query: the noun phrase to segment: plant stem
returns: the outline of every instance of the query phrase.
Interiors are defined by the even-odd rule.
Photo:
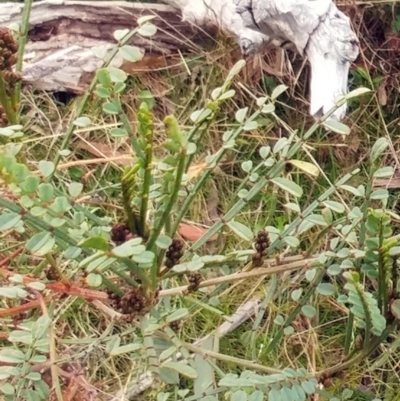
[[[14,110],[10,99],[8,95],[7,94],[4,77],[1,71],[0,72],[0,103],[3,107],[10,125],[14,125],[17,124],[17,118],[15,110]]]
[[[325,264],[324,269],[321,269],[319,273],[315,277],[313,281],[309,286],[308,290],[304,294],[301,299],[293,310],[287,318],[285,322],[279,329],[272,340],[268,345],[265,351],[267,354],[273,350],[284,335],[284,329],[290,325],[293,320],[297,317],[301,310],[301,309],[312,295],[315,294],[315,289],[322,279],[325,274],[328,267]]]
[[[300,260],[276,266],[269,266],[267,262],[265,265],[269,267],[257,268],[247,272],[235,273],[228,275],[203,281],[199,284],[199,288],[202,288],[227,283],[245,279],[249,279],[255,277],[267,276],[280,273],[301,269],[305,269],[318,262],[318,258],[309,258],[307,259]],[[161,297],[177,295],[183,295],[188,288],[188,286],[180,286],[182,287],[177,287],[160,291],[159,296]]]
[[[152,118],[153,118],[150,114],[148,124],[145,128],[147,130],[144,134],[145,143],[146,143],[145,147],[144,166],[144,176],[141,195],[140,218],[140,224],[139,231],[142,238],[147,238],[147,226],[146,222],[147,216],[150,187],[152,180],[152,172],[153,144],[154,128]]]
[[[370,354],[374,352],[375,350],[389,335],[392,332],[396,329],[398,325],[398,321],[393,324],[387,327],[381,335],[373,340],[368,348],[363,350],[352,358],[317,373],[316,377],[326,376],[324,377],[329,377],[333,374],[337,372],[342,371],[354,365],[360,361],[367,358]]]
[[[173,206],[175,206],[181,186],[183,174],[184,174],[186,161],[186,149],[182,148],[179,157],[179,161],[177,166],[176,171],[175,179],[173,189],[166,206],[159,220],[153,230],[150,237],[147,247],[149,250],[153,248],[157,239],[163,228],[172,210]],[[174,232],[171,232],[169,234],[173,236]]]
[[[176,232],[180,223],[184,217],[188,210],[194,199],[200,191],[208,179],[212,172],[215,167],[211,167],[206,170],[202,176],[198,181],[192,191],[186,199],[181,207],[172,229],[172,233]],[[225,154],[228,150],[227,148],[222,148],[215,157],[213,162],[213,166],[216,166],[222,159]],[[236,139],[243,131],[243,124],[233,133],[230,139]],[[256,111],[252,116],[250,116],[247,122],[255,120],[260,114],[260,111]]]
[[[211,351],[196,346],[185,342],[181,344],[187,349],[197,354],[201,355],[205,358],[214,358],[228,363],[232,363],[249,369],[259,371],[268,374],[277,374],[281,373],[281,370],[268,367],[264,365],[257,364],[252,361],[242,359]]]
[[[19,34],[18,45],[17,62],[14,70],[18,73],[22,73],[23,63],[23,59],[25,51],[26,42],[28,37],[29,29],[30,16],[32,7],[33,0],[25,0],[22,15],[22,20],[20,29]],[[19,108],[22,82],[18,81],[15,86],[11,99],[14,110],[18,110]]]
[[[132,127],[127,116],[124,111],[119,112],[119,117],[122,123],[124,128],[128,133],[130,140],[132,146],[135,151],[137,159],[138,158],[143,158],[144,156],[143,152],[139,145],[139,144],[132,129]]]
[[[82,115],[90,97],[96,86],[97,82],[97,74],[93,78],[89,87],[83,96],[78,106],[75,115],[75,119]],[[137,33],[140,27],[134,29],[125,36],[111,52],[103,64],[102,68],[105,68],[109,66],[111,62],[118,52],[120,47],[128,43],[131,38]],[[60,151],[66,148],[70,142],[70,141],[75,130],[75,126],[72,122],[68,128],[64,135],[64,138],[60,147]],[[54,171],[47,178],[47,182],[51,181],[57,169],[57,166],[61,159],[62,155],[58,152],[53,161],[55,165]],[[124,115],[124,113],[121,113],[120,117]],[[121,119],[124,124],[123,116]],[[128,122],[128,128],[130,125]]]

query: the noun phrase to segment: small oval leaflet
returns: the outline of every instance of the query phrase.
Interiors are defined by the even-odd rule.
[[[225,92],[221,95],[218,98],[219,101],[226,100],[231,98],[234,97],[235,93],[236,93],[235,90],[231,89]]]
[[[131,62],[135,62],[140,61],[143,57],[143,55],[141,51],[138,47],[129,45],[123,45],[119,50],[120,55],[126,60]]]
[[[253,164],[254,163],[250,160],[246,161],[241,164],[241,167],[243,171],[248,173],[252,170]]]
[[[247,393],[245,391],[241,390],[236,390],[231,396],[231,401],[247,401]]]
[[[247,107],[240,109],[236,111],[235,116],[236,120],[238,123],[242,123],[244,120],[248,111],[248,107]]]
[[[43,232],[36,234],[32,237],[29,240],[26,244],[26,249],[30,251],[33,255],[42,256],[50,252],[55,244],[55,240],[49,232]]]
[[[300,288],[298,289],[297,289],[293,291],[292,290],[291,296],[292,300],[297,302],[300,298],[303,292],[303,290],[304,289]]]
[[[123,39],[129,32],[129,29],[125,29],[123,30],[118,30],[114,31],[113,35],[116,40],[119,41]]]
[[[99,274],[93,273],[89,273],[86,278],[86,281],[89,286],[95,288],[101,286],[102,282],[102,276]]]
[[[83,128],[88,126],[91,124],[91,120],[90,118],[85,116],[80,116],[82,117],[79,117],[73,121],[73,124],[78,127],[82,127]]]
[[[166,321],[168,323],[183,319],[185,317],[189,314],[189,312],[187,308],[181,308],[175,311],[171,314],[167,316]]]
[[[100,59],[104,59],[106,57],[107,53],[108,50],[106,46],[95,46],[91,48],[92,53],[98,58]]]
[[[313,318],[316,314],[316,308],[310,305],[304,305],[301,309],[302,312],[305,316],[309,318]]]
[[[150,23],[146,23],[143,25],[139,27],[138,32],[141,36],[150,37],[156,34],[157,30],[157,28],[154,24]]]
[[[8,213],[1,215],[0,216],[0,231],[4,231],[8,230],[17,226],[21,220],[21,216],[17,213],[11,212],[12,213]]]
[[[338,121],[331,119],[327,119],[327,120],[323,122],[323,126],[328,129],[336,133],[344,135],[348,135],[350,132],[350,128],[344,124]]]
[[[39,169],[42,175],[47,178],[49,176],[54,172],[55,166],[53,162],[44,160],[41,160],[39,163]]]
[[[246,121],[245,125],[243,126],[243,130],[245,131],[249,131],[254,130],[258,128],[258,124],[257,121]]]
[[[249,241],[253,240],[254,236],[252,230],[243,224],[235,221],[232,221],[227,224],[230,229],[236,234],[245,240]]]
[[[289,160],[288,163],[289,163],[300,170],[304,171],[305,173],[310,175],[314,177],[318,177],[319,175],[319,171],[318,167],[311,163],[302,161],[300,160],[292,159],[294,160]]]
[[[196,379],[198,376],[197,372],[191,367],[182,363],[169,361],[171,362],[166,362],[161,365],[162,368],[170,369],[177,372],[183,376],[187,377],[191,379]]]
[[[317,287],[317,292],[322,295],[326,296],[330,296],[334,294],[335,290],[334,286],[332,284],[328,283],[320,283]]]
[[[386,149],[389,145],[388,141],[386,138],[382,137],[378,139],[373,146],[371,151],[370,160],[371,162],[375,162],[381,155]]]
[[[110,355],[113,356],[119,355],[140,350],[143,348],[143,344],[139,343],[131,343],[133,344],[128,344],[123,346],[117,347],[113,349],[110,351]]]
[[[83,189],[83,184],[79,182],[71,182],[68,186],[68,191],[71,197],[75,197],[79,196],[79,195]]]
[[[250,395],[249,400],[250,401],[263,401],[264,399],[264,395],[260,390],[256,390]]]
[[[283,177],[277,177],[273,179],[270,181],[282,189],[286,191],[292,195],[296,197],[300,197],[303,195],[303,191],[301,187],[299,185],[288,179]]]

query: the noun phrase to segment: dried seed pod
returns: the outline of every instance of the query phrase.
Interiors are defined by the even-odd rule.
[[[201,282],[202,281],[202,277],[200,273],[198,272],[194,272],[190,274],[188,278],[189,284],[187,290],[193,292],[198,290]]]
[[[256,240],[254,246],[257,252],[253,255],[252,260],[254,266],[258,267],[262,265],[263,261],[263,257],[265,256],[267,248],[269,247],[269,241],[268,234],[263,230],[262,230],[257,233]]]
[[[123,243],[135,237],[135,235],[130,231],[129,226],[127,223],[117,223],[112,226],[111,233],[111,240],[117,244],[117,245],[121,245]]]
[[[179,263],[180,260],[183,255],[183,249],[184,245],[182,241],[177,239],[174,239],[172,243],[169,247],[166,252],[166,259],[165,264],[167,268],[171,268]]]

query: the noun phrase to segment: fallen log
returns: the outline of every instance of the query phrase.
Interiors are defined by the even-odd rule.
[[[109,50],[115,47],[117,42],[113,35],[116,30],[132,29],[137,27],[137,18],[154,14],[153,24],[157,26],[157,33],[152,37],[134,36],[130,42],[144,51],[145,56],[137,63],[127,62],[118,54],[110,64],[131,73],[165,68],[182,62],[182,54],[201,54],[215,42],[213,29],[205,31],[182,20],[180,13],[174,7],[162,4],[132,3],[121,1],[105,1],[45,0],[33,4],[30,19],[30,25],[23,67],[23,83],[30,84],[33,88],[49,91],[64,91],[80,93],[86,89],[92,78],[94,73],[102,64],[102,60],[95,56],[91,48],[103,47]],[[21,23],[23,3],[3,3],[0,8],[0,26],[14,27]]]
[[[113,34],[116,30],[131,29],[138,25],[138,18],[147,15],[154,15],[158,31],[154,37],[149,38],[138,35],[133,37],[131,43],[144,50],[147,55],[138,64],[127,63],[118,54],[111,64],[131,73],[150,66],[154,69],[166,67],[177,62],[177,54],[188,52],[200,53],[214,42],[215,31],[219,29],[235,39],[245,57],[262,53],[270,46],[286,49],[291,49],[308,58],[311,64],[310,99],[310,114],[319,117],[330,110],[335,104],[338,96],[346,94],[349,69],[359,52],[359,42],[351,26],[350,19],[338,9],[332,0],[320,0],[312,2],[305,0],[256,0],[163,0],[170,5],[109,1],[44,0],[33,5],[23,71],[24,81],[42,89],[56,91],[79,91],[85,88],[96,70],[101,66],[102,60],[94,55],[93,48],[112,49],[115,45]],[[23,4],[6,3],[0,9],[0,24],[11,26],[20,22]],[[344,104],[333,114],[338,119],[343,118],[346,108]]]

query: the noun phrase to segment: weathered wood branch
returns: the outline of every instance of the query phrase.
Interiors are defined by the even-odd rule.
[[[23,70],[24,82],[30,84],[35,88],[52,91],[66,91],[79,92],[85,89],[97,68],[101,67],[102,61],[94,56],[91,47],[103,46],[111,50],[116,44],[113,34],[116,29],[132,29],[137,26],[137,18],[147,15],[157,16],[152,22],[159,28],[156,35],[150,39],[135,35],[130,42],[145,51],[145,56],[139,63],[128,63],[118,56],[113,60],[112,65],[130,72],[164,68],[179,61],[179,53],[200,53],[214,42],[212,31],[204,31],[182,21],[180,13],[172,6],[156,4],[131,3],[123,1],[103,1],[45,0],[33,4]],[[17,3],[3,3],[0,8],[0,26],[10,27],[20,24],[23,4]]]
[[[155,23],[159,28],[156,36],[149,39],[136,35],[131,42],[144,49],[149,56],[140,63],[133,65],[125,62],[118,55],[113,61],[113,65],[132,72],[149,64],[156,68],[166,67],[173,50],[199,53],[206,45],[213,42],[214,29],[220,29],[235,38],[244,56],[262,52],[269,46],[293,49],[310,60],[312,75],[310,85],[310,113],[318,117],[336,105],[337,97],[346,94],[350,64],[355,60],[359,53],[358,40],[351,27],[349,18],[337,8],[332,0],[240,0],[165,0],[169,5],[98,1],[44,0],[33,5],[26,58],[23,71],[24,80],[46,90],[79,90],[102,62],[93,55],[92,48],[98,46],[109,48],[115,46],[113,36],[114,30],[135,28],[138,17],[151,14],[157,16]],[[19,22],[22,5],[6,3],[0,9],[0,22],[9,26]],[[344,105],[334,113],[338,120],[345,115],[346,106]]]

